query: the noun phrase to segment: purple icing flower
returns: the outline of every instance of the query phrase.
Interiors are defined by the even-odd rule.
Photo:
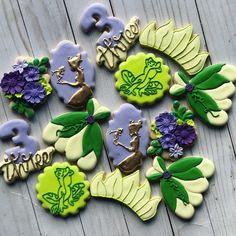
[[[187,92],[192,92],[193,88],[194,88],[193,85],[189,83],[190,84],[187,84],[185,88]]]
[[[29,66],[25,68],[24,71],[23,76],[25,80],[29,82],[34,81],[38,81],[40,78],[40,74],[39,69],[33,66]]]
[[[38,104],[42,102],[46,96],[46,91],[42,85],[38,83],[31,82],[26,85],[23,91],[23,98],[28,102],[32,104]]]
[[[170,132],[170,133],[174,131],[176,127],[177,123],[176,125],[176,117],[171,114],[172,113],[165,112],[163,113],[162,113],[158,116],[156,118],[156,125],[160,132],[165,134]]]
[[[171,134],[164,134],[159,140],[159,141],[161,144],[163,149],[167,149],[175,146],[176,142],[176,138],[175,135]]]
[[[184,124],[177,126],[176,131],[175,129],[175,134],[177,141],[180,145],[188,145],[192,144],[196,137],[196,133],[194,128],[185,123],[186,124]]]
[[[22,61],[18,61],[17,64],[16,64],[12,66],[13,70],[13,72],[17,71],[21,74],[28,65],[28,63],[24,60]]]
[[[169,179],[172,175],[169,171],[165,171],[162,176],[163,176],[164,179]]]
[[[174,147],[169,148],[170,155],[170,159],[177,159],[181,156],[183,155],[183,148],[178,145],[180,144],[176,143]]]
[[[5,93],[12,94],[12,95],[18,93],[22,92],[23,88],[25,84],[25,80],[24,82],[22,75],[17,71],[15,72],[5,73],[1,81],[1,87],[3,92]]]
[[[93,124],[95,120],[94,116],[91,115],[87,117],[87,123],[89,124]]]

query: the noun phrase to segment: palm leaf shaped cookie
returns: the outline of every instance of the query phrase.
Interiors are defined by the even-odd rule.
[[[152,181],[156,180],[160,181],[160,185],[162,193],[164,200],[173,213],[182,218],[187,219],[191,218],[195,211],[194,207],[200,205],[203,200],[202,192],[206,191],[209,185],[207,178],[213,175],[214,171],[214,167],[213,163],[209,160],[202,157],[186,157],[179,160],[175,162],[167,167],[165,163],[161,157],[156,157],[153,162],[153,166],[147,171],[146,176],[148,180]]]
[[[200,36],[197,34],[192,36],[192,25],[188,25],[182,28],[175,29],[174,21],[171,20],[166,23],[158,27],[156,22],[152,22],[147,25],[142,31],[139,38],[139,41],[142,46],[150,47],[155,49],[169,56],[177,62],[181,66],[182,66],[189,75],[193,75],[201,71],[204,65],[209,54],[208,52],[199,52],[200,48]]]
[[[93,98],[88,101],[87,106],[87,111],[71,112],[63,114],[51,120],[51,121],[43,131],[43,139],[48,143],[54,144],[55,148],[58,152],[65,153],[66,157],[69,161],[77,161],[77,165],[82,169],[89,170],[94,168],[102,152],[103,142],[102,133],[98,121],[109,117],[110,113],[109,109],[105,107],[100,105],[97,100]]]
[[[175,73],[174,78],[174,84],[169,91],[171,95],[176,96],[181,96],[186,94],[188,102],[195,113],[205,122],[214,126],[220,126],[226,124],[228,120],[228,115],[226,111],[231,107],[232,101],[228,98],[235,93],[235,87],[233,83],[236,79],[236,67],[231,65],[225,64],[216,64],[211,66],[207,67],[190,80],[181,72]]]
[[[105,176],[103,171],[96,174],[92,179],[90,185],[91,196],[98,197],[108,198],[116,200],[128,206],[132,210],[144,221],[148,220],[155,216],[159,203],[162,199],[158,196],[152,197],[150,183],[145,179],[144,183],[140,184],[140,175],[138,170],[130,175],[123,177],[119,169],[117,169],[106,176]]]

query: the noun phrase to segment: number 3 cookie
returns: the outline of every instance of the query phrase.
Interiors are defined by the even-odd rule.
[[[139,53],[136,55],[128,57],[127,61],[121,63],[119,67],[119,71],[115,73],[116,81],[116,87],[120,93],[120,95],[129,101],[141,105],[154,103],[157,100],[162,98],[164,94],[169,88],[169,83],[170,79],[169,70],[168,66],[164,65],[161,58],[156,58],[153,54],[149,54]]]

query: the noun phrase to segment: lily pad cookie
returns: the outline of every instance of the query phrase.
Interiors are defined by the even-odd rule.
[[[172,111],[168,112],[163,112],[156,116],[154,121],[152,122],[150,135],[153,140],[150,144],[149,148],[147,149],[147,153],[152,156],[157,156],[159,155],[166,159],[171,159],[169,160],[174,161],[182,157],[185,148],[192,145],[197,137],[195,124],[193,118],[193,112],[187,109],[187,107],[180,105],[179,101],[174,101],[173,104]]]
[[[146,122],[146,119],[143,118],[140,110],[136,109],[133,105],[129,104],[123,104],[115,113],[114,111],[113,119],[109,121],[109,127],[106,134],[106,142],[108,150],[108,155],[113,161],[114,166],[118,167],[122,172],[126,173],[130,173],[137,169],[142,163],[142,158],[146,155],[146,150],[149,140],[148,130]]]
[[[194,207],[198,206],[202,203],[203,199],[202,193],[208,189],[209,184],[207,178],[211,177],[215,171],[214,164],[209,160],[205,158],[201,157],[186,157],[179,160],[166,167],[164,160],[160,157],[156,157],[153,162],[153,166],[147,171],[146,176],[150,181],[159,181],[160,183],[161,191],[165,202],[172,212],[178,216],[184,219],[190,219],[194,215],[195,209]]]
[[[48,57],[44,57],[40,59],[36,58],[28,57],[18,57],[16,64],[12,66],[12,70],[9,72],[4,74],[1,80],[0,86],[5,97],[11,101],[10,106],[14,111],[23,115],[28,118],[33,118],[35,112],[35,108],[44,103],[49,95],[52,93],[52,89],[49,83],[50,79],[50,75],[48,73],[49,61]]]
[[[38,180],[36,187],[38,200],[42,202],[42,208],[49,209],[51,214],[59,216],[65,217],[70,214],[77,214],[81,208],[82,208],[86,205],[86,201],[90,195],[89,188],[89,184],[84,173],[80,172],[77,166],[73,166],[66,163],[55,163],[51,166],[45,168],[43,173],[39,175]]]
[[[169,83],[170,79],[169,70],[168,66],[164,65],[162,58],[155,58],[154,54],[150,54],[138,53],[138,54],[128,57],[127,61],[120,64],[118,72],[117,71],[115,75],[116,79],[116,87],[119,92],[121,96],[128,100],[128,102],[133,102],[141,105],[154,103],[157,100],[162,98],[164,94],[169,88]]]
[[[221,126],[227,123],[228,119],[228,115],[226,111],[231,107],[232,101],[228,98],[235,93],[235,87],[233,83],[236,79],[236,67],[232,65],[224,64],[215,64],[207,67],[195,76],[190,80],[181,72],[177,72],[174,76],[174,85],[169,89],[170,94],[177,97],[181,96],[186,95],[188,102],[190,106],[196,114],[200,117],[202,121],[208,124],[215,126]]]
[[[55,148],[58,152],[65,153],[66,157],[69,161],[73,162],[77,161],[77,165],[84,170],[89,170],[93,169],[96,165],[101,155],[103,146],[103,141],[102,132],[98,122],[107,118],[110,116],[110,112],[108,108],[100,105],[96,99],[92,98],[88,102],[86,107],[87,111],[69,112],[61,115],[51,120],[49,124],[46,127],[43,132],[43,138],[47,143],[54,144]]]
[[[86,106],[87,101],[92,97],[92,92],[91,87],[94,87],[94,83],[95,71],[93,66],[89,60],[86,52],[82,51],[81,47],[78,45],[66,40],[59,42],[56,48],[52,50],[51,69],[52,74],[52,78],[51,82],[58,95],[66,105],[74,108],[78,108]]]

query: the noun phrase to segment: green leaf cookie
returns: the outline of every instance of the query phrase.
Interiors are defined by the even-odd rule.
[[[169,70],[168,66],[164,65],[161,58],[156,58],[153,54],[149,54],[140,53],[129,57],[126,62],[121,63],[119,67],[119,71],[115,73],[116,81],[116,87],[119,91],[121,96],[128,100],[129,102],[133,102],[141,105],[154,103],[157,100],[162,98],[164,94],[169,88],[168,84],[170,80]]]
[[[207,67],[190,80],[181,72],[175,73],[174,78],[174,84],[169,91],[171,95],[176,96],[180,96],[186,94],[189,103],[194,112],[206,123],[210,124],[214,126],[221,126],[227,123],[228,119],[228,115],[226,111],[231,107],[232,101],[228,98],[235,93],[235,87],[233,83],[236,79],[236,67],[231,65],[225,64],[216,64],[211,66]]]
[[[67,163],[55,163],[51,166],[45,168],[43,173],[39,175],[38,180],[36,187],[38,200],[42,202],[42,208],[49,209],[51,214],[55,215],[59,215],[63,217],[67,216],[69,214],[77,214],[81,208],[83,208],[86,204],[86,200],[90,197],[89,186],[89,182],[85,180],[86,178],[85,174],[79,171],[78,166],[72,166]]]
[[[214,171],[214,167],[213,163],[209,160],[202,157],[186,157],[179,160],[175,162],[167,167],[164,161],[161,157],[156,157],[153,162],[153,167],[147,170],[146,177],[151,181],[160,181],[161,190],[163,195],[164,200],[173,213],[182,218],[187,219],[191,218],[195,211],[194,207],[200,205],[203,200],[202,192],[206,191],[209,185],[207,178],[213,175]]]
[[[46,127],[43,132],[43,139],[48,143],[54,144],[56,150],[62,153],[66,152],[65,153],[67,159],[73,162],[77,161],[77,165],[84,170],[90,170],[94,168],[97,162],[100,157],[102,152],[103,144],[102,132],[98,122],[109,117],[110,113],[109,109],[105,107],[100,105],[97,100],[93,98],[88,101],[87,106],[87,111],[71,112],[63,114],[51,120],[51,121]]]

